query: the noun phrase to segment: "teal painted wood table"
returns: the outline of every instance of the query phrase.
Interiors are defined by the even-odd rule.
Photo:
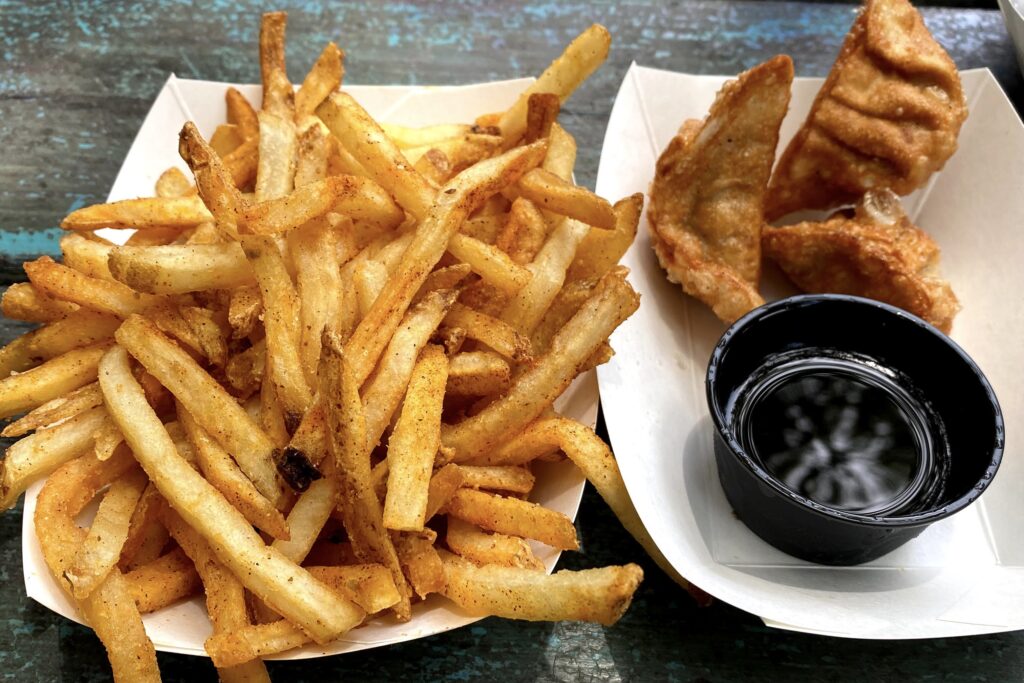
[[[615,626],[522,623],[489,619],[453,632],[395,646],[332,658],[269,665],[273,679],[293,682],[339,680],[500,681],[1016,681],[1024,678],[1024,632],[960,639],[896,642],[852,641],[788,633],[766,628],[758,619],[721,603],[702,609],[652,565],[593,491],[587,491],[577,522],[583,552],[564,555],[559,567],[576,569],[635,560],[645,567],[646,578],[629,613]],[[256,36],[262,4],[238,0],[191,4],[177,1],[23,3],[0,0],[0,286],[23,280],[20,261],[40,253],[57,254],[58,222],[68,211],[103,199],[149,106],[167,76],[257,83]],[[819,76],[827,72],[855,10],[843,3],[624,0],[604,3],[550,2],[522,5],[496,0],[456,3],[293,2],[274,6],[289,11],[289,61],[293,80],[299,78],[328,39],[347,50],[346,77],[352,83],[383,84],[469,83],[538,73],[569,39],[594,20],[608,26],[615,42],[607,64],[567,105],[562,119],[581,144],[576,179],[592,188],[607,119],[616,90],[630,62],[695,73],[735,73],[780,52],[793,55],[798,75]],[[103,650],[91,632],[26,599],[21,576],[20,510],[0,516],[0,681],[102,681],[110,676]],[[1017,107],[1024,108],[1024,85],[999,13],[982,1],[924,8],[925,21],[962,68],[990,67]],[[165,681],[216,680],[208,660],[162,653],[159,658]],[[3,320],[0,339],[4,344],[28,326]]]

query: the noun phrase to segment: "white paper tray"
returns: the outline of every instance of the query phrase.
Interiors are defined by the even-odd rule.
[[[699,587],[779,628],[848,637],[891,639],[969,635],[1024,628],[1024,459],[1016,442],[1016,429],[1024,420],[1024,346],[1024,266],[1024,190],[1024,127],[989,71],[973,70],[961,73],[971,113],[960,135],[960,150],[924,189],[904,199],[909,215],[938,241],[943,251],[942,268],[964,306],[951,336],[976,360],[992,382],[1004,411],[1009,436],[1002,465],[994,483],[977,504],[928,530],[903,547],[871,563],[851,568],[820,567],[779,552],[749,531],[732,513],[719,484],[712,451],[711,428],[704,396],[704,376],[710,352],[726,327],[704,306],[667,281],[651,249],[645,216],[635,243],[623,261],[633,271],[629,279],[642,295],[641,308],[612,336],[615,358],[597,371],[610,437],[629,491],[648,530],[673,566]],[[685,118],[704,118],[725,77],[685,75],[633,65],[623,81],[608,124],[597,182],[597,193],[613,198],[648,190],[657,157]],[[790,111],[781,129],[780,152],[804,119],[822,79],[796,78]],[[769,281],[764,289],[771,299],[794,291],[782,281]]]
[[[153,195],[155,181],[165,169],[174,164],[192,176],[178,154],[178,134],[185,122],[192,119],[207,138],[227,118],[223,95],[230,84],[177,78],[172,75],[159,93],[133,143],[115,181],[108,201]],[[532,78],[462,86],[344,86],[376,119],[412,126],[463,121],[470,122],[479,115],[509,107]],[[414,607],[412,621],[403,624],[384,616],[326,646],[310,645],[269,659],[302,659],[371,648],[444,632],[480,620],[467,615],[443,598],[433,596]],[[203,642],[212,633],[202,598],[196,598],[143,617],[146,629],[157,650],[204,656]],[[22,552],[26,593],[32,599],[67,618],[83,623],[75,608],[51,576],[42,557],[32,521],[40,482],[26,492],[22,533]],[[575,518],[586,480],[570,462],[539,464],[535,471],[538,480],[530,499]],[[596,377],[592,371],[579,378],[555,404],[561,413],[594,427],[596,422],[598,401]],[[531,541],[535,554],[551,572],[561,553],[548,546]],[[254,105],[260,102],[261,87],[253,85],[235,85]],[[104,230],[105,236],[121,243],[128,237],[126,231]]]

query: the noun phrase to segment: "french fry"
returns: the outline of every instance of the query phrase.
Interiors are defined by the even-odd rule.
[[[199,591],[201,586],[200,578],[192,562],[183,550],[179,547],[151,561],[141,565],[125,574],[125,579],[140,613],[144,614],[156,611],[190,597]]]
[[[338,235],[327,220],[312,221],[288,234],[289,251],[296,271],[298,292],[300,301],[300,356],[308,384],[314,386],[320,354],[321,336],[324,329],[340,315],[342,285],[338,255]]]
[[[157,197],[168,198],[179,198],[195,194],[195,186],[179,168],[172,166],[163,172],[156,182],[155,187],[155,193]]]
[[[68,230],[93,231],[103,228],[146,230],[160,228],[174,228],[181,229],[193,227],[201,223],[211,220],[211,214],[199,197],[195,196],[131,199],[84,207],[73,212],[61,221],[61,228]]]
[[[66,301],[60,300],[42,292],[29,283],[16,283],[9,286],[5,291],[2,298],[2,309],[5,316],[9,318],[31,322],[44,323],[54,322],[62,319],[79,309],[79,305]]]
[[[250,347],[241,352],[231,356],[225,367],[225,376],[231,386],[235,391],[244,396],[250,395],[260,389],[265,362],[265,339],[261,339]]]
[[[401,599],[392,609],[399,620],[406,621],[411,617],[410,590],[405,579],[390,537],[383,523],[383,511],[372,485],[366,422],[363,403],[358,394],[358,383],[342,353],[341,344],[334,334],[326,332],[324,336],[323,349],[319,371],[320,389],[327,415],[329,452],[334,460],[342,494],[340,507],[345,527],[357,558],[362,562],[373,562],[385,565],[391,572]]]
[[[97,237],[87,238],[83,233],[69,233],[61,238],[60,243],[64,265],[83,273],[91,277],[106,280],[113,280],[112,276],[107,265],[108,255],[114,246],[110,243]]]
[[[565,283],[531,334],[531,344],[535,354],[542,354],[547,351],[554,336],[591,296],[597,283],[594,278],[584,280],[570,280]]]
[[[120,427],[136,458],[168,502],[214,549],[220,559],[250,591],[319,642],[326,642],[351,629],[362,620],[364,613],[356,605],[341,599],[299,567],[290,562],[271,547],[266,546],[244,517],[234,508],[179,455],[166,430],[148,404],[128,365],[128,354],[120,347],[114,346],[101,362],[100,381],[109,412]]]
[[[193,122],[186,122],[179,134],[179,154],[194,173],[198,193],[208,217],[200,223],[213,219],[218,229],[230,237],[237,236],[239,215],[243,202],[237,188],[239,172],[229,171],[230,165],[227,161],[223,162],[203,138]],[[247,154],[251,154],[253,159],[241,165],[252,167],[256,157],[258,138],[252,138],[230,155],[243,163],[247,158],[243,153],[243,148],[249,147]],[[242,168],[246,175],[252,171]]]
[[[436,534],[431,530],[416,533],[404,532],[398,534],[395,543],[397,554],[405,575],[413,589],[421,599],[432,593],[442,592],[445,587],[445,571],[438,554],[433,544]]]
[[[161,553],[170,538],[167,531],[158,518],[159,510],[165,502],[153,483],[149,482],[133,512],[127,536],[122,548],[118,564],[122,571],[130,571],[150,563],[161,557]]]
[[[210,145],[219,156],[224,157],[239,147],[245,140],[245,138],[234,124],[220,124],[215,130],[209,141]]]
[[[444,198],[415,232],[413,240],[403,255],[400,266],[390,279],[369,313],[360,323],[346,345],[346,353],[358,381],[362,382],[369,374],[420,286],[444,253],[452,235],[456,233],[463,220],[489,195],[498,192],[540,162],[545,149],[543,141],[526,147],[518,148],[498,157],[481,162],[455,177],[438,195]]]
[[[561,104],[559,96],[553,93],[546,93],[538,92],[530,95],[527,102],[527,114],[526,127],[523,139],[524,144],[530,144],[538,139],[548,137],[552,126],[555,122],[559,113]]]
[[[441,346],[429,345],[423,351],[412,372],[402,410],[388,443],[388,459],[389,471],[383,517],[384,526],[390,529],[421,532],[424,526],[431,473],[435,455],[440,445],[440,426],[444,395],[448,372],[448,361]]]
[[[589,227],[573,219],[565,219],[557,225],[532,263],[526,267],[532,275],[526,286],[515,294],[502,312],[501,319],[525,335],[529,335],[540,321],[564,283],[567,270],[573,259],[578,247],[589,231]]]
[[[577,147],[574,138],[557,122],[552,125],[548,138],[548,151],[541,168],[550,172],[565,181],[572,181],[577,153]]]
[[[425,146],[429,146],[435,143],[473,133],[494,134],[496,131],[468,124],[442,124],[420,127],[409,127],[391,123],[381,123],[381,128],[390,140],[402,149]]]
[[[524,500],[506,497],[461,487],[452,497],[445,508],[448,515],[474,524],[488,530],[537,540],[562,550],[578,550],[578,542],[572,521],[563,514]]]
[[[493,564],[497,565],[543,571],[545,566],[538,560],[525,540],[515,536],[493,532],[488,532],[466,521],[453,517],[448,519],[445,541],[448,547],[456,554],[479,565]]]
[[[472,271],[468,264],[460,263],[436,269],[430,273],[413,299],[413,304],[419,303],[430,292],[457,288],[469,275]]]
[[[179,403],[177,407],[178,420],[196,453],[199,468],[208,481],[253,525],[277,539],[288,539],[290,535],[289,525],[271,501],[261,494],[235,463],[227,452],[200,426],[186,408]]]
[[[616,217],[611,205],[608,201],[541,168],[537,168],[524,175],[520,180],[516,188],[519,195],[533,201],[538,207],[557,214],[578,220],[593,227],[608,230],[615,228]]]
[[[0,380],[0,418],[6,418],[21,412],[35,408],[49,401],[95,381],[99,360],[110,345],[110,342],[100,342],[91,346],[79,349],[73,349],[36,367]]]
[[[338,504],[338,481],[331,473],[323,478],[311,483],[308,489],[300,495],[289,513],[287,521],[290,536],[286,538],[278,538],[272,545],[293,563],[301,564],[319,535],[331,512]]]
[[[434,148],[429,148],[414,162],[414,169],[424,177],[432,186],[439,187],[447,182],[453,174],[452,165],[444,152]]]
[[[455,327],[465,330],[467,337],[481,342],[508,359],[518,362],[526,362],[531,359],[532,353],[529,339],[501,320],[479,312],[462,304],[454,303],[443,321],[444,326]]]
[[[436,192],[423,177],[419,175],[395,144],[387,136],[376,121],[346,92],[337,92],[332,94],[317,107],[316,113],[345,149],[352,155],[371,178],[387,190],[403,208],[420,220],[425,219],[433,203]]]
[[[229,87],[225,94],[225,99],[228,123],[236,125],[245,139],[258,138],[258,120],[256,112],[247,99],[235,87]]]
[[[285,39],[287,16],[286,12],[267,12],[262,15],[259,38],[259,52],[261,77],[263,88],[262,110],[278,117],[292,118],[294,114],[294,90],[286,74]]]
[[[313,576],[360,606],[368,614],[374,614],[395,605],[401,600],[390,570],[381,564],[353,564],[345,566],[311,566],[307,569]]]
[[[312,116],[319,105],[333,92],[337,91],[341,85],[344,72],[343,60],[345,55],[333,42],[329,42],[325,47],[309,72],[295,95],[295,118],[300,121],[307,116]]]
[[[448,245],[448,251],[456,258],[466,263],[487,282],[510,294],[514,294],[528,284],[532,275],[529,270],[515,263],[506,253],[495,247],[457,232],[451,238]]]
[[[304,185],[291,192],[273,197],[249,207],[244,213],[244,220],[251,231],[258,234],[271,234],[285,232],[311,220],[321,217],[329,211],[344,214],[355,220],[360,220],[383,229],[392,229],[402,222],[405,214],[383,189],[371,180],[349,175],[337,175]]]
[[[10,509],[31,483],[48,475],[77,456],[92,449],[93,434],[102,424],[107,414],[103,407],[97,407],[83,412],[47,429],[42,429],[18,441],[8,448],[4,459],[0,463],[0,510]]]
[[[98,460],[104,461],[110,458],[118,447],[124,442],[123,436],[115,424],[108,418],[103,423],[93,434],[95,455]]]
[[[330,135],[325,126],[316,119],[311,119],[314,123],[306,127],[299,136],[294,184],[297,189],[312,183],[326,179],[329,175],[329,161],[331,150],[331,140]]]
[[[515,104],[502,115],[498,124],[505,142],[505,148],[511,147],[524,134],[527,124],[527,114],[529,99],[532,94],[549,92],[556,94],[563,103],[582,82],[601,65],[607,56],[611,41],[608,31],[602,26],[595,24],[579,35],[519,97]]]
[[[267,366],[269,373],[267,379],[272,382],[283,411],[286,425],[295,428],[312,401],[312,393],[303,370],[300,352],[301,339],[299,298],[288,274],[283,257],[276,243],[270,236],[246,235],[241,238],[244,253],[252,265],[261,291],[264,310],[264,324],[267,334]]]
[[[374,259],[364,259],[355,264],[352,273],[352,279],[360,317],[365,317],[372,308],[373,304],[386,284],[388,276],[387,268],[383,263]]]
[[[519,196],[512,202],[507,222],[496,238],[495,245],[507,253],[512,260],[520,265],[532,262],[543,246],[548,234],[548,227],[543,215],[532,201]]]
[[[515,466],[488,466],[460,465],[463,478],[463,486],[467,488],[497,491],[520,494],[527,494],[532,490],[535,480],[533,474],[526,468]]]
[[[614,205],[615,225],[612,230],[590,230],[577,249],[575,256],[566,276],[568,282],[599,278],[616,266],[634,240],[643,207],[643,194],[637,193],[621,200]]]
[[[459,352],[452,357],[446,392],[454,396],[485,396],[503,393],[509,386],[511,379],[511,370],[508,363],[495,353],[486,351]]]
[[[231,396],[182,349],[158,331],[152,323],[136,315],[124,323],[116,334],[117,341],[174,395],[203,428],[232,456],[246,475],[263,495],[276,504],[282,494],[271,457],[274,445]]]
[[[112,248],[109,257],[109,269],[115,279],[137,291],[153,294],[179,294],[216,289],[229,289],[256,284],[252,269],[241,247],[236,243],[224,244],[203,244],[138,247],[123,246]]]
[[[481,567],[448,553],[441,553],[446,575],[444,595],[471,614],[479,616],[491,615],[514,619],[537,621],[561,620],[592,621],[607,625],[613,625],[624,613],[643,577],[642,569],[634,564],[576,571],[563,570],[550,575],[528,569],[489,565]]]
[[[232,290],[228,312],[228,321],[232,331],[232,338],[241,339],[251,335],[263,312],[262,300],[258,286],[247,286]]]
[[[97,383],[93,382],[45,403],[36,408],[18,420],[7,425],[3,430],[0,435],[7,438],[21,436],[35,430],[47,427],[61,421],[68,419],[88,410],[102,405],[102,394]]]
[[[22,335],[0,350],[0,378],[5,378],[13,372],[21,372],[76,348],[84,347],[110,338],[121,322],[116,318],[89,311],[82,310],[73,312],[65,318]]]
[[[197,533],[184,522],[178,514],[172,511],[165,505],[161,511],[163,521],[171,531],[183,552],[187,555],[200,579],[206,595],[206,606],[215,635],[249,627],[244,587],[225,565],[220,562],[211,546]],[[264,663],[257,661],[247,661],[228,668],[218,665],[218,674],[224,683],[262,682],[269,683],[269,678]]]
[[[500,214],[493,214],[491,215],[481,215],[475,216],[464,221],[460,229],[461,233],[473,238],[489,244],[494,244],[497,238],[507,221],[507,216]]]
[[[577,375],[579,369],[623,320],[635,311],[639,304],[638,296],[625,279],[626,269],[619,267],[602,278],[591,297],[553,339],[550,350],[531,367],[518,376],[507,393],[476,414],[455,425],[442,427],[442,443],[455,451],[456,462],[465,462],[492,448],[536,418],[547,409]]]
[[[452,290],[429,293],[422,302],[410,309],[398,330],[392,338],[375,374],[368,382],[363,392],[363,409],[365,413],[367,445],[370,450],[378,444],[405,392],[413,373],[416,361],[421,351],[427,344],[455,298],[456,292]]]
[[[85,308],[110,315],[125,318],[134,313],[142,312],[160,302],[158,298],[145,294],[141,294],[118,282],[97,279],[57,263],[46,255],[32,262],[25,262],[24,268],[31,282],[38,290],[55,297],[75,303]]]
[[[75,518],[105,484],[115,479],[134,465],[131,455],[125,454],[102,463],[89,455],[67,463],[48,478],[37,499],[34,522],[45,562],[56,581],[68,592],[70,587],[64,576],[79,546],[86,536],[86,531],[77,525]],[[81,613],[104,645],[111,665],[114,680],[120,683],[143,681],[158,683],[160,679],[154,646],[147,636],[139,612],[127,583],[119,570],[113,569],[88,598],[75,601]]]
[[[284,197],[293,192],[298,143],[298,137],[295,124],[288,114],[275,114],[265,105],[264,109],[258,115],[260,127],[259,140],[259,151],[255,190],[255,198],[258,203]]]
[[[497,135],[467,133],[461,136],[435,142],[424,146],[406,148],[401,151],[410,163],[416,164],[422,156],[433,150],[444,155],[451,170],[456,173],[484,159],[488,158],[501,151],[502,143],[502,138]]]
[[[463,480],[461,470],[457,465],[450,463],[445,465],[435,472],[431,478],[428,491],[428,499],[425,517],[425,521],[429,521],[445,507],[462,484]]]

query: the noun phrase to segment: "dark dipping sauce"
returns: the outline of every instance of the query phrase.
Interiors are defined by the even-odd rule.
[[[829,508],[879,517],[909,514],[928,508],[941,498],[946,480],[949,449],[941,419],[905,377],[863,356],[824,349],[804,349],[771,356],[730,398],[726,413],[744,450],[782,484],[798,494]]]

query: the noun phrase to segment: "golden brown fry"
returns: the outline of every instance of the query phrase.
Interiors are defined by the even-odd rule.
[[[388,461],[389,471],[383,517],[384,526],[390,529],[412,531],[422,531],[425,519],[430,479],[435,455],[440,445],[440,428],[445,386],[448,374],[448,361],[441,346],[429,345],[423,351],[412,372],[402,409],[388,443]]]
[[[70,462],[49,477],[38,496],[34,521],[44,558],[53,577],[66,591],[70,588],[63,576],[87,532],[76,524],[75,518],[103,486],[133,466],[135,461],[126,453],[102,463],[89,455]],[[120,571],[115,568],[88,598],[76,601],[77,606],[106,648],[114,679],[119,683],[146,681],[159,683],[160,678],[153,644],[147,636],[138,610],[128,585]]]
[[[249,207],[243,214],[248,228],[254,233],[269,234],[284,232],[333,211],[384,229],[392,229],[402,222],[404,214],[383,188],[368,179],[340,174],[302,186],[289,194],[280,195]]]
[[[361,322],[346,345],[346,353],[358,381],[363,381],[368,376],[388,341],[393,334],[413,297],[446,249],[451,236],[457,232],[462,222],[486,197],[499,191],[540,162],[545,150],[544,141],[515,149],[499,157],[481,162],[455,177],[438,195],[445,197],[416,230],[413,240],[403,255],[401,263],[375,302],[371,311]]]
[[[426,522],[431,520],[450,500],[453,495],[462,485],[463,480],[461,470],[457,465],[450,463],[437,470],[431,478],[428,493],[428,499],[425,517]]]
[[[337,91],[341,87],[344,71],[343,60],[345,55],[333,42],[329,42],[322,51],[317,60],[305,78],[295,96],[294,102],[296,119],[301,121],[305,117],[313,115],[317,107],[333,92]]]
[[[113,244],[96,237],[90,238],[81,233],[69,233],[61,238],[60,242],[63,264],[96,279],[113,280],[107,265],[108,255],[113,248]]]
[[[469,613],[480,616],[491,615],[514,619],[535,620],[566,620],[593,621],[606,625],[614,624],[626,610],[643,577],[642,569],[634,564],[576,571],[562,570],[551,575],[527,569],[491,565],[480,567],[447,553],[442,553],[447,582],[444,594]]]
[[[253,186],[257,177],[259,158],[259,137],[258,132],[256,136],[252,137],[223,159],[222,167],[226,175],[223,179],[231,182],[235,189],[247,189]]]
[[[383,510],[373,488],[364,408],[358,392],[358,384],[347,361],[343,356],[340,341],[328,331],[324,336],[323,348],[319,373],[320,389],[328,419],[328,447],[336,466],[341,488],[341,509],[345,527],[357,558],[362,562],[375,562],[385,565],[391,572],[402,600],[392,608],[399,620],[406,621],[411,617],[410,593],[389,534],[383,523]]]
[[[520,96],[514,105],[502,114],[498,124],[507,148],[515,144],[523,135],[526,129],[529,98],[533,93],[555,93],[563,104],[576,88],[597,69],[606,58],[611,44],[611,38],[607,29],[595,23],[571,42],[565,49]]]
[[[581,367],[622,321],[639,306],[638,296],[625,279],[625,269],[620,267],[613,270],[601,280],[591,297],[553,339],[550,350],[531,367],[518,376],[507,393],[476,414],[455,425],[442,427],[442,444],[454,449],[456,462],[465,462],[492,448],[528,424],[550,406],[576,376]]]
[[[898,199],[891,191],[869,192],[858,206],[854,216],[837,215],[823,222],[804,222],[782,228],[766,227],[763,240],[766,254],[804,291],[851,294],[872,298],[904,309],[924,319],[948,334],[960,305],[949,284],[937,275],[939,249],[929,236],[910,222],[903,212]]]
[[[245,142],[245,138],[234,124],[222,124],[217,126],[209,141],[210,145],[219,156],[224,157],[232,152]]]
[[[289,525],[271,501],[261,494],[235,463],[227,452],[199,425],[188,411],[179,402],[177,408],[178,419],[196,453],[199,468],[208,481],[253,525],[277,539],[286,539],[290,537]]]
[[[313,576],[360,606],[369,614],[374,614],[393,606],[401,599],[395,586],[390,569],[380,564],[350,564],[346,566],[311,566],[306,568]]]
[[[55,322],[80,309],[77,304],[55,298],[42,292],[29,283],[16,283],[7,287],[2,298],[2,309],[5,316],[13,319],[41,323]]]
[[[968,112],[956,65],[928,31],[918,11],[906,0],[868,0],[847,36],[841,50],[804,123],[782,155],[771,180],[765,212],[769,221],[800,209],[826,209],[855,201],[868,190],[890,189],[903,196],[922,186],[956,152],[958,132]]]
[[[430,147],[414,163],[415,170],[419,173],[434,187],[439,187],[447,182],[453,174],[451,163],[443,151]]]
[[[395,144],[391,141],[378,124],[351,96],[344,92],[333,93],[317,108],[316,113],[340,142],[342,147],[350,153],[369,176],[391,194],[400,205],[420,220],[425,219],[433,203],[436,192],[430,185],[412,166]]]
[[[445,508],[448,515],[477,525],[485,529],[516,536],[534,539],[563,550],[574,550],[579,547],[573,522],[563,514],[517,498],[509,498],[461,487],[452,497]]]
[[[294,187],[299,188],[314,182],[327,178],[329,174],[329,160],[331,149],[330,135],[325,126],[317,122],[306,127],[299,136]]]
[[[466,351],[455,354],[451,359],[451,365],[445,392],[453,396],[485,396],[501,394],[508,389],[511,379],[511,370],[508,363],[495,353],[486,351]]]
[[[473,238],[489,244],[495,244],[498,236],[506,224],[508,216],[500,214],[494,214],[490,215],[478,215],[464,221],[460,229],[461,233]]]
[[[232,338],[237,339],[242,339],[252,334],[263,313],[262,299],[258,287],[254,286],[243,286],[231,292],[228,311],[228,321],[232,331]]]
[[[61,227],[66,230],[94,231],[103,228],[129,229],[145,230],[159,228],[189,228],[211,219],[210,212],[198,196],[187,196],[186,197],[129,199],[105,204],[98,204],[76,210],[63,219]]]
[[[650,192],[649,224],[654,250],[670,281],[680,283],[684,291],[704,302],[724,321],[729,323],[764,302],[757,290],[760,273],[760,242],[766,186],[775,154],[779,128],[788,107],[793,71],[791,59],[783,54],[745,72],[722,87],[704,122],[687,121],[660,156]]]
[[[195,194],[195,187],[186,175],[177,167],[172,166],[162,173],[155,185],[155,193],[157,197],[168,198],[178,198]]]
[[[575,219],[594,227],[609,230],[615,227],[615,215],[609,202],[587,190],[562,179],[553,173],[542,168],[537,168],[524,175],[520,180],[516,188],[520,196],[532,201],[540,208],[553,213]]]
[[[238,243],[225,244],[203,244],[138,247],[123,246],[112,248],[109,257],[109,268],[115,279],[138,291],[153,294],[177,294],[214,289],[227,289],[256,284],[252,269]]]
[[[366,259],[358,262],[354,265],[352,273],[352,280],[359,311],[359,318],[365,317],[372,308],[373,304],[386,284],[388,276],[387,267],[382,263],[374,259]]]
[[[494,532],[488,532],[470,523],[451,516],[447,523],[446,544],[456,554],[479,565],[489,564],[543,571],[545,566],[536,558],[527,542],[522,538]]]
[[[524,264],[531,263],[544,244],[548,234],[548,226],[543,215],[532,201],[519,196],[513,201],[505,226],[496,237],[495,245],[507,253],[514,262]]]
[[[406,148],[401,151],[409,162],[415,164],[426,154],[433,151],[443,154],[452,172],[456,173],[484,159],[488,158],[501,151],[502,141],[501,136],[469,133],[459,137],[438,141],[426,146]]]
[[[94,443],[94,452],[98,460],[104,461],[110,458],[116,450],[124,441],[123,436],[115,424],[109,418],[93,433]]]
[[[138,567],[125,574],[125,579],[140,613],[144,614],[156,611],[192,596],[198,592],[201,586],[200,579],[191,561],[179,547],[161,556]]]
[[[262,110],[276,116],[291,119],[294,115],[294,90],[286,74],[285,37],[287,18],[287,12],[266,12],[262,16],[259,39],[259,47],[261,78],[263,87]]]
[[[541,167],[567,182],[572,181],[577,152],[576,140],[562,126],[555,122],[552,126],[548,139],[549,145],[547,154]]]
[[[516,263],[505,253],[498,248],[457,232],[451,238],[448,245],[448,252],[457,259],[466,263],[487,282],[510,294],[519,291],[529,283],[531,276],[529,271]]]
[[[161,557],[161,553],[170,538],[167,531],[158,518],[159,509],[165,502],[153,483],[149,482],[133,512],[127,536],[122,548],[118,564],[122,571],[130,571],[150,563]],[[114,456],[120,455],[116,450]]]
[[[298,295],[287,272],[283,257],[275,241],[270,236],[246,235],[241,238],[242,248],[253,267],[261,292],[264,311],[264,324],[267,334],[267,365],[269,373],[267,380],[272,382],[283,411],[286,425],[296,426],[312,401],[312,393],[303,370],[300,352],[301,339],[300,322],[301,307]]]
[[[578,247],[572,263],[566,275],[567,282],[600,278],[617,264],[624,255],[635,238],[643,206],[644,197],[640,192],[618,201],[613,208],[616,220],[613,230],[590,230]]]
[[[197,190],[207,214],[211,215],[218,229],[231,238],[238,234],[239,213],[244,203],[236,186],[236,179],[219,157],[203,138],[193,122],[186,122],[179,134],[179,154],[192,170],[196,180]],[[242,159],[243,148],[250,147],[254,155],[258,138],[252,138],[230,156]],[[207,218],[202,223],[211,220]]]
[[[532,490],[535,480],[534,476],[528,469],[518,466],[497,466],[459,465],[463,478],[463,486],[467,488],[497,491],[520,494],[527,494]]]
[[[455,302],[443,321],[444,326],[455,327],[465,330],[467,337],[481,342],[508,359],[520,362],[528,362],[531,358],[530,340],[505,322]]]
[[[552,126],[556,121],[561,104],[558,94],[537,92],[530,95],[528,99],[526,128],[523,138],[524,144],[530,144],[538,139],[548,137]]]
[[[159,299],[149,295],[137,293],[121,283],[93,278],[53,261],[49,256],[43,256],[32,262],[26,262],[23,266],[29,278],[37,289],[52,296],[72,302],[89,309],[123,318],[135,313],[139,313],[159,303]]]
[[[338,483],[333,471],[333,465],[325,468],[327,476],[312,482],[309,486],[298,498],[288,515],[288,526],[290,534],[288,538],[275,540],[273,546],[290,560],[298,564],[302,564],[306,556],[338,503]]]
[[[321,336],[324,329],[340,316],[342,284],[338,256],[338,234],[327,220],[312,221],[291,232],[288,237],[290,255],[296,271],[298,291],[300,302],[300,355],[308,384],[315,387],[315,378],[320,355]]]
[[[244,139],[258,138],[258,118],[255,110],[249,101],[234,87],[229,87],[225,94],[225,98],[227,113],[227,122],[237,126]]]
[[[274,445],[266,435],[251,419],[237,402],[183,350],[156,329],[152,323],[139,316],[133,316],[120,327],[116,335],[119,344],[126,349],[175,396],[203,428],[228,451],[260,492],[275,504],[283,493],[271,457]]]
[[[73,349],[83,347],[110,338],[120,323],[119,319],[90,311],[83,310],[70,313],[67,317],[18,337],[0,350],[0,378],[5,378],[13,372],[21,372]]]
[[[365,615],[357,606],[341,599],[271,547],[267,546],[240,513],[233,507],[179,455],[165,428],[149,407],[141,388],[131,375],[127,352],[115,345],[101,363],[100,381],[109,412],[120,427],[136,458],[171,506],[213,546],[218,556],[250,591],[320,642],[327,642],[357,625]]]
[[[380,123],[381,127],[389,139],[400,148],[404,149],[431,145],[435,143],[473,133],[482,134],[496,134],[495,130],[467,124],[442,124],[420,127],[409,127],[391,123]]]
[[[0,418],[5,418],[21,412],[35,408],[49,401],[95,381],[99,360],[110,345],[109,341],[100,343],[81,349],[73,349],[32,369],[0,380]]]
[[[257,202],[263,202],[284,197],[290,194],[294,188],[294,176],[296,168],[298,141],[297,128],[290,115],[272,113],[266,106],[258,115],[260,126],[258,163],[255,188],[255,198]]]
[[[98,406],[102,405],[102,396],[98,384],[94,382],[44,403],[16,421],[9,424],[0,432],[0,436],[8,438],[21,436],[35,430],[44,428],[67,419]]]
[[[433,544],[437,534],[431,530],[417,533],[405,532],[398,533],[395,544],[401,566],[410,584],[421,599],[432,593],[438,593],[445,589],[445,572],[438,553]]]

